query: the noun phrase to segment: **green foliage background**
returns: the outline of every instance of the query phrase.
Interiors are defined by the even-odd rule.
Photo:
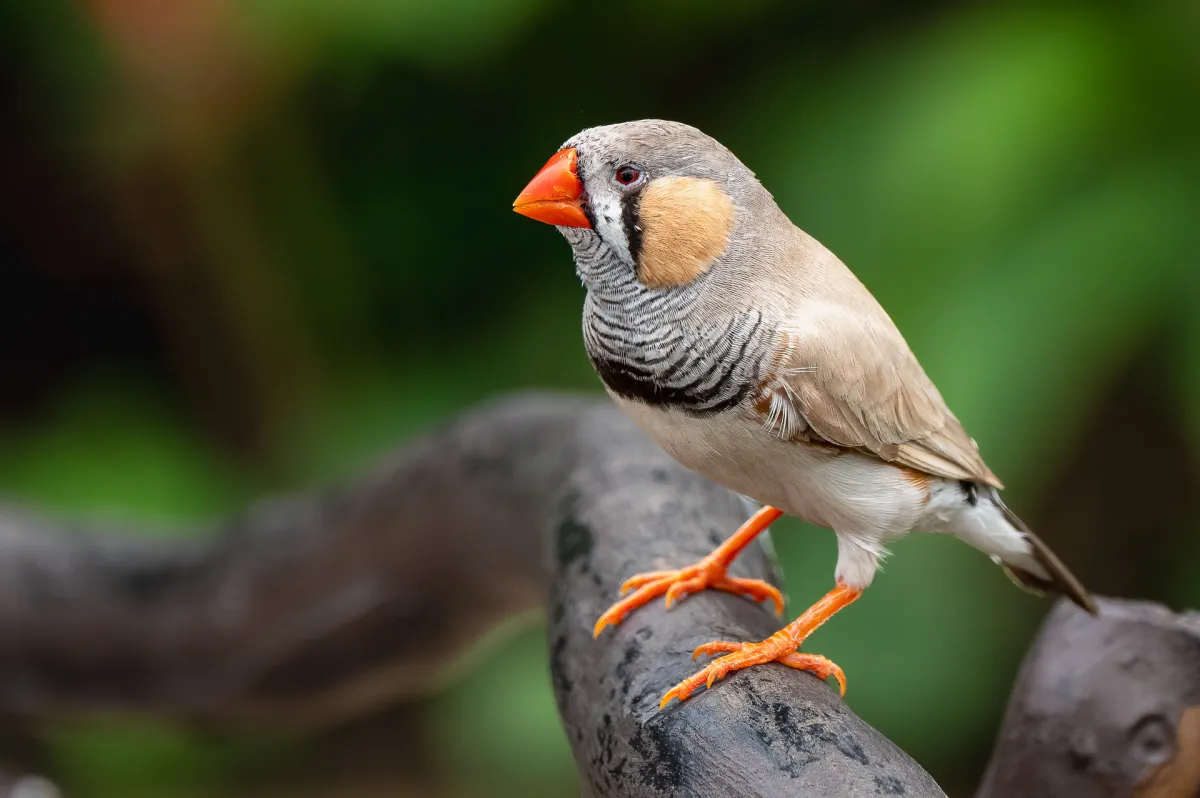
[[[62,515],[177,522],[213,519],[268,491],[321,484],[473,402],[499,392],[531,386],[598,393],[578,335],[581,292],[564,243],[551,230],[511,214],[511,199],[562,140],[586,126],[654,115],[693,123],[721,140],[753,168],[793,219],[837,252],[879,297],[1001,477],[1018,507],[1097,591],[1200,606],[1196,495],[1200,436],[1200,47],[1200,5],[1184,0],[1120,3],[646,2],[623,0],[594,8],[545,0],[172,0],[12,0],[0,7],[0,188],[0,492]],[[1020,657],[1046,605],[1013,589],[987,559],[948,539],[903,540],[865,601],[821,631],[813,645],[847,668],[850,703],[959,795],[977,781]],[[413,709],[406,723],[424,756],[411,775],[388,775],[418,794],[564,796],[577,794],[570,754],[555,716],[538,628],[500,638],[454,687]],[[322,755],[316,742],[273,733],[214,736],[117,719],[66,724],[38,736],[46,771],[78,796],[274,794],[277,775]],[[833,536],[788,521],[776,532],[794,610],[829,587]],[[310,780],[351,796],[381,794],[357,765],[330,766]]]

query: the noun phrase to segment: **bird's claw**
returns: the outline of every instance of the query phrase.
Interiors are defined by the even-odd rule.
[[[782,613],[784,604],[781,592],[765,580],[729,577],[724,563],[706,559],[697,564],[676,570],[655,571],[636,575],[625,581],[620,588],[621,599],[608,608],[599,618],[594,628],[594,635],[598,636],[605,627],[619,624],[627,613],[646,604],[659,595],[664,595],[667,609],[683,597],[711,588],[749,597],[760,602],[772,600],[777,615]]]
[[[701,656],[719,653],[728,653],[742,650],[747,646],[752,644],[743,642],[715,641],[699,645],[693,652],[693,660],[697,659]]]
[[[841,696],[845,695],[846,683],[843,670],[826,657],[803,653],[787,648],[778,640],[769,639],[758,643],[716,641],[703,644],[695,649],[692,657],[721,653],[725,655],[710,662],[701,670],[679,683],[665,694],[660,702],[660,709],[664,708],[674,697],[683,702],[702,684],[709,689],[717,681],[732,672],[763,663],[775,661],[796,669],[809,671],[823,681],[833,675],[838,682]]]
[[[629,592],[652,582],[675,575],[678,572],[673,570],[665,570],[642,573],[635,575],[624,582],[619,589],[619,595],[623,596]]]

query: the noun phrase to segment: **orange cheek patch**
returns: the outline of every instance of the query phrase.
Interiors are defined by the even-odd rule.
[[[642,191],[638,211],[642,235],[642,245],[638,263],[638,276],[642,283],[651,288],[662,288],[689,284],[707,271],[727,247],[735,216],[733,201],[716,182],[704,179],[683,177],[665,177],[653,181]]]

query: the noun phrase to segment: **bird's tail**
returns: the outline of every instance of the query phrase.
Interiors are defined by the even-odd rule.
[[[1000,510],[1006,521],[1022,534],[1030,545],[1032,559],[1043,573],[1037,573],[1030,569],[1002,560],[997,560],[1014,582],[1020,586],[1037,594],[1058,593],[1065,595],[1081,608],[1092,614],[1099,613],[1095,603],[1087,590],[1046,544],[1031,531],[1018,516],[1007,507],[993,488],[981,489],[981,493],[988,493],[987,497]]]

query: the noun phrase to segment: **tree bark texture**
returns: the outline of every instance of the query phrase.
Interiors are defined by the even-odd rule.
[[[658,711],[660,695],[696,668],[690,650],[709,639],[758,640],[780,625],[769,610],[748,600],[712,591],[688,598],[668,612],[657,601],[593,641],[590,628],[625,578],[640,570],[684,565],[704,555],[753,511],[748,502],[678,466],[607,403],[524,394],[473,411],[408,445],[378,467],[334,490],[266,501],[216,529],[165,538],[65,525],[10,508],[0,515],[0,713],[24,723],[102,711],[140,713],[213,728],[247,724],[318,728],[365,715],[436,687],[450,662],[483,632],[516,613],[546,604],[554,690],[585,791],[593,796],[943,795],[935,783],[913,760],[851,712],[832,689],[808,674],[774,664],[738,672],[682,703]],[[754,544],[734,563],[733,574],[778,580],[767,552]]]
[[[1061,600],[1051,612],[1025,660],[1015,686],[979,798],[1007,798],[1011,796],[1070,796],[1074,798],[1195,798],[1200,795],[1200,612],[1176,614],[1158,604],[1105,598],[1099,602],[1100,617],[1091,616]]]

